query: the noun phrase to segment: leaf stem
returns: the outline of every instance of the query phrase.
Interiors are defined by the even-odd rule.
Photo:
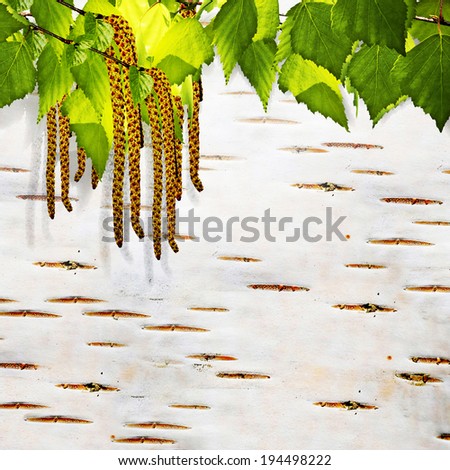
[[[84,16],[85,14],[86,16],[86,11],[85,11],[74,6],[70,4],[63,0],[57,0],[57,4],[58,3]]]
[[[442,16],[442,18],[436,17],[425,17],[417,16],[413,18],[416,20],[426,22],[433,23],[444,26],[450,26],[450,21],[446,21]]]

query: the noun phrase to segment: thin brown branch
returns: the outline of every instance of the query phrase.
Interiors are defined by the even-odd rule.
[[[420,21],[437,24],[439,24],[443,26],[450,26],[450,21],[446,21],[444,18],[440,18],[436,16],[428,17],[417,16],[413,19]]]
[[[69,45],[73,45],[75,42],[72,40],[67,39],[60,36],[42,27],[32,23],[30,23],[30,28],[39,31],[56,39],[64,43]]]
[[[70,4],[63,0],[57,0],[57,4],[58,3],[84,16],[85,14],[86,16],[86,11],[85,11],[74,6]]]

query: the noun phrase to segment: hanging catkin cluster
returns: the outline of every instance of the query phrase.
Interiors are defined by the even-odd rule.
[[[72,211],[72,206],[69,198],[70,182],[70,171],[69,148],[70,134],[71,136],[69,118],[64,116],[61,111],[61,103],[58,109],[59,135],[60,167],[61,191],[61,197],[63,204],[68,212]]]
[[[152,93],[146,100],[151,128],[151,134],[153,153],[153,170],[154,188],[153,195],[152,218],[152,229],[155,258],[160,259],[161,255],[161,236],[162,232],[161,225],[162,209],[163,187],[163,139],[159,113],[156,101]]]
[[[181,139],[177,136],[175,137],[176,167],[176,198],[178,201],[181,200],[182,194],[182,180],[183,148],[183,143]],[[174,98],[174,106],[177,116],[178,121],[181,128],[180,130],[182,133],[182,128],[184,120],[184,109],[181,97],[176,95]]]
[[[86,163],[87,157],[85,149],[80,146],[77,150],[77,161],[78,167],[74,177],[74,182],[79,182],[84,174],[86,169]],[[92,166],[91,175],[91,183],[92,189],[96,189],[99,181],[99,177],[95,167]]]
[[[47,152],[46,175],[47,206],[48,213],[50,218],[54,220],[55,214],[55,171],[57,151],[57,106],[55,106],[50,108],[47,114]]]
[[[130,187],[131,213],[131,221],[133,229],[139,238],[144,238],[145,234],[140,223],[141,189],[140,179],[140,150],[143,143],[140,108],[134,104],[131,91],[130,80],[130,71],[129,67],[124,67],[122,71],[122,80],[119,80],[122,90],[126,123],[126,132],[128,136],[128,164]],[[123,18],[115,15],[112,15],[105,19],[113,27],[114,35],[114,40],[118,47],[119,59],[131,66],[137,66],[137,54],[134,34],[127,21]],[[112,76],[110,73],[110,81]]]
[[[153,165],[154,185],[152,216],[153,240],[155,257],[160,260],[161,252],[163,194],[165,192],[167,220],[167,238],[170,246],[175,253],[179,250],[175,239],[176,233],[176,200],[182,200],[183,141],[176,135],[174,122],[176,117],[182,134],[185,117],[184,107],[180,96],[173,96],[169,81],[165,73],[157,68],[153,68],[148,71],[153,80],[153,93],[146,100],[150,122],[153,153]],[[188,119],[189,137],[189,161],[191,182],[198,191],[203,191],[203,186],[198,175],[200,154],[199,135],[199,108],[201,96],[201,86],[199,82],[193,82],[193,103],[192,116]],[[195,16],[195,9],[182,9],[180,13],[183,18],[191,18]]]
[[[109,79],[113,118],[113,168],[112,199],[114,232],[116,244],[121,248],[124,240],[124,178],[127,165],[130,185],[131,224],[138,238],[146,236],[140,222],[141,198],[141,171],[140,167],[141,149],[144,144],[140,106],[134,103],[130,80],[130,69],[133,65],[153,79],[153,90],[145,100],[149,119],[153,154],[153,182],[152,235],[155,255],[157,259],[161,257],[163,234],[163,219],[167,219],[167,240],[172,250],[177,253],[176,230],[176,201],[182,198],[183,140],[183,124],[187,119],[190,177],[193,184],[198,191],[204,190],[198,175],[200,155],[199,136],[199,108],[201,97],[201,83],[193,82],[193,106],[190,117],[185,112],[182,97],[174,95],[167,75],[158,68],[144,69],[139,67],[134,33],[126,20],[116,14],[102,19],[113,27],[114,34],[113,38],[117,47],[110,46],[104,54]],[[72,210],[69,194],[69,154],[70,120],[61,113],[62,101],[50,109],[47,116],[48,149],[47,160],[47,193],[48,213],[52,219],[55,214],[55,172],[59,131],[59,149],[61,168],[61,200],[68,211]],[[77,150],[77,170],[73,179],[78,182],[86,171],[87,155],[85,149],[80,146]],[[92,166],[91,183],[95,190],[100,177]],[[190,18],[196,14],[194,10],[185,9],[180,12],[183,18]]]
[[[191,180],[194,186],[199,192],[203,191],[203,185],[199,177],[200,147],[200,138],[199,111],[202,91],[201,90],[201,82],[193,82],[193,105],[192,116],[189,120],[189,144],[190,166],[190,174]]]
[[[181,183],[181,170],[177,172],[176,139],[174,121],[174,100],[171,91],[170,83],[163,71],[153,68],[148,72],[153,79],[154,83],[153,88],[157,98],[159,105],[161,117],[150,122],[151,127],[158,127],[162,124],[165,171],[165,187],[166,201],[167,223],[167,233],[168,243],[174,252],[178,252],[178,247],[175,239],[176,217],[176,201],[178,188]],[[162,184],[162,180],[153,182],[155,187]],[[159,254],[155,252],[156,257]]]
[[[114,157],[112,198],[113,206],[113,221],[116,244],[121,247],[123,243],[123,185],[125,166],[125,144],[126,144],[124,111],[125,101],[122,85],[122,79],[120,67],[114,59],[106,59],[106,63],[110,82],[112,105],[113,117],[113,135]],[[107,51],[109,55],[113,55],[114,51],[112,47]]]
[[[47,205],[49,217],[54,220],[55,214],[55,184],[57,152],[59,145],[60,170],[61,192],[61,200],[67,211],[72,212],[72,206],[69,195],[70,189],[70,163],[69,146],[71,134],[70,125],[70,119],[62,113],[61,109],[66,97],[63,97],[61,101],[54,106],[50,108],[47,114],[47,147],[46,180]],[[84,174],[86,166],[86,151],[82,148],[78,148],[77,152],[78,168],[73,180],[78,182]],[[92,178],[92,188],[95,189],[99,180],[98,175],[94,167],[92,167],[91,180]]]
[[[65,97],[49,110],[47,114],[47,152],[46,175],[47,205],[48,213],[51,219],[55,218],[55,181],[56,171],[57,149],[59,143],[60,170],[61,192],[61,200],[67,211],[72,211],[72,207],[69,195],[70,187],[70,172],[69,143],[71,135],[69,118],[63,115],[61,110]]]
[[[203,185],[199,177],[200,149],[200,132],[199,115],[200,103],[202,99],[202,87],[200,81],[193,81],[193,104],[192,115],[188,121],[189,137],[189,152],[190,158],[189,162],[190,170],[190,177],[194,187],[200,192],[204,190]],[[195,8],[189,8],[185,4],[180,13],[183,18],[194,18],[196,14]]]

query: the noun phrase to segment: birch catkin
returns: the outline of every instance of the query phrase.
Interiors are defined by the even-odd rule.
[[[182,195],[182,175],[183,153],[183,147],[181,139],[175,136],[175,151],[176,173],[176,199],[181,201]],[[174,102],[180,127],[181,127],[180,131],[183,132],[184,112],[183,104],[180,96],[174,97]]]
[[[123,69],[123,90],[125,101],[125,110],[127,122],[129,174],[130,188],[131,212],[131,223],[134,231],[139,238],[144,238],[145,235],[140,222],[141,190],[140,184],[141,180],[140,171],[140,150],[142,141],[141,122],[141,115],[139,106],[135,106],[133,101],[130,84],[129,67]],[[134,33],[126,20],[113,14],[106,20],[113,26],[114,32],[114,39],[118,47],[121,60],[131,65],[137,65],[137,57]]]
[[[173,107],[170,84],[164,72],[153,67],[149,72],[154,80],[154,89],[158,97],[161,112],[164,135],[163,139],[164,143],[165,170],[166,176],[166,203],[167,219],[168,241],[171,248],[174,252],[178,252],[178,246],[175,239],[176,217],[176,174],[175,151],[175,137]]]
[[[194,8],[190,8],[182,7],[180,14],[183,18],[191,18],[195,17],[196,13],[196,9]]]
[[[161,216],[162,208],[163,186],[163,138],[161,128],[160,117],[155,99],[152,94],[146,99],[148,111],[151,133],[153,156],[153,184],[154,188],[153,193],[152,218],[152,234],[154,251],[155,257],[159,260],[161,256]]]
[[[113,209],[113,221],[116,244],[120,247],[123,245],[123,212],[124,208],[123,199],[123,192],[125,161],[125,120],[123,112],[125,101],[121,84],[122,80],[120,66],[112,59],[106,59],[106,63],[110,82],[111,93],[113,114],[113,135],[114,157],[112,197]],[[106,52],[113,57],[114,51],[112,47]]]
[[[46,174],[47,209],[50,218],[54,220],[55,214],[55,170],[56,162],[57,140],[57,113],[56,106],[50,108],[47,114],[47,151]]]
[[[193,82],[193,105],[192,116],[189,120],[189,151],[190,177],[194,187],[200,192],[204,190],[203,185],[199,177],[200,147],[200,139],[199,112],[201,97],[201,84],[198,82]]]
[[[79,182],[84,174],[86,167],[86,161],[87,157],[86,153],[84,149],[79,147],[77,150],[77,161],[78,167],[74,177],[74,182]]]
[[[82,148],[78,148],[77,152],[77,156],[78,166],[77,171],[73,179],[77,182],[80,181],[85,172],[86,168],[87,156],[85,150]],[[94,166],[92,164],[91,177],[91,186],[94,191],[97,187],[99,182],[99,177],[97,172]]]
[[[70,123],[69,118],[63,115],[61,111],[61,106],[64,100],[64,97],[58,108],[59,134],[60,171],[61,185],[61,199],[66,209],[70,212],[72,211],[72,207],[69,196],[70,184],[70,167],[69,152],[70,130]]]
[[[92,166],[91,175],[91,186],[94,191],[97,187],[99,182],[99,177],[97,172],[94,166]]]

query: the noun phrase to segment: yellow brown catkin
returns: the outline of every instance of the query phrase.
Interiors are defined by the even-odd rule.
[[[193,82],[193,105],[192,116],[189,120],[188,124],[189,134],[189,155],[190,177],[195,188],[200,192],[204,189],[201,181],[199,177],[200,149],[199,124],[199,110],[201,98],[201,84],[198,82]],[[196,14],[195,8],[185,8],[181,10],[180,15],[184,18],[193,18]]]
[[[80,181],[80,180],[84,174],[86,169],[86,165],[87,157],[85,150],[82,148],[78,148],[77,155],[78,164],[78,168],[74,178],[76,182]],[[99,182],[99,177],[97,172],[94,166],[92,166],[91,175],[91,186],[94,191],[97,187]]]
[[[159,260],[161,256],[161,219],[163,188],[163,164],[162,160],[163,150],[163,139],[161,131],[161,127],[159,114],[156,102],[154,97],[151,94],[146,100],[148,110],[151,133],[153,156],[153,174],[154,184],[152,214],[152,230],[153,244],[155,257]]]
[[[196,13],[196,12],[195,8],[188,9],[190,8],[183,8],[182,10],[181,8],[180,15],[184,18],[191,18],[195,17]]]
[[[56,159],[57,137],[57,112],[56,107],[51,107],[47,114],[47,151],[46,174],[46,181],[47,203],[48,214],[51,219],[54,219],[55,213],[55,171]]]
[[[75,172],[74,180],[75,182],[79,182],[84,174],[86,167],[86,159],[87,157],[84,148],[78,148],[77,153],[77,158],[78,166],[76,174]]]
[[[61,109],[62,101],[58,108],[59,136],[60,169],[61,185],[61,199],[68,212],[72,211],[72,206],[69,198],[70,180],[70,163],[69,156],[70,126],[69,118],[62,114]]]
[[[99,182],[99,177],[97,172],[94,166],[92,166],[91,175],[91,186],[94,191],[97,187]]]
[[[140,184],[140,150],[142,141],[141,124],[141,116],[139,106],[135,106],[133,101],[130,84],[129,67],[123,69],[123,89],[125,101],[125,109],[127,121],[128,149],[129,172],[130,188],[131,212],[131,223],[134,231],[139,238],[144,238],[145,235],[140,222],[141,191]],[[137,65],[137,57],[134,33],[126,20],[116,15],[112,15],[106,19],[113,27],[114,31],[114,39],[118,47],[121,60],[131,65]]]
[[[164,72],[153,67],[149,72],[154,81],[154,90],[157,95],[161,112],[164,135],[164,151],[166,179],[166,201],[168,241],[171,248],[174,252],[178,252],[178,246],[175,240],[176,216],[176,184],[175,141],[174,116],[172,97],[170,84]]]
[[[177,137],[175,138],[176,166],[176,199],[181,201],[182,193],[182,151],[183,149],[182,140]],[[180,96],[174,97],[174,102],[180,127],[181,127],[181,133],[183,129],[184,115],[184,110],[182,100]]]
[[[190,174],[191,181],[196,189],[200,192],[203,190],[203,185],[199,177],[200,147],[200,139],[199,112],[201,97],[201,84],[198,82],[193,82],[193,105],[192,116],[189,120],[189,152]]]
[[[125,100],[123,95],[121,71],[119,65],[112,59],[106,59],[106,62],[111,90],[113,117],[113,131],[114,159],[112,197],[113,209],[113,221],[116,244],[121,247],[123,243],[123,211],[124,207],[123,200],[123,186],[125,163],[125,120],[123,111]],[[114,56],[114,51],[112,47],[107,50],[108,55]]]

